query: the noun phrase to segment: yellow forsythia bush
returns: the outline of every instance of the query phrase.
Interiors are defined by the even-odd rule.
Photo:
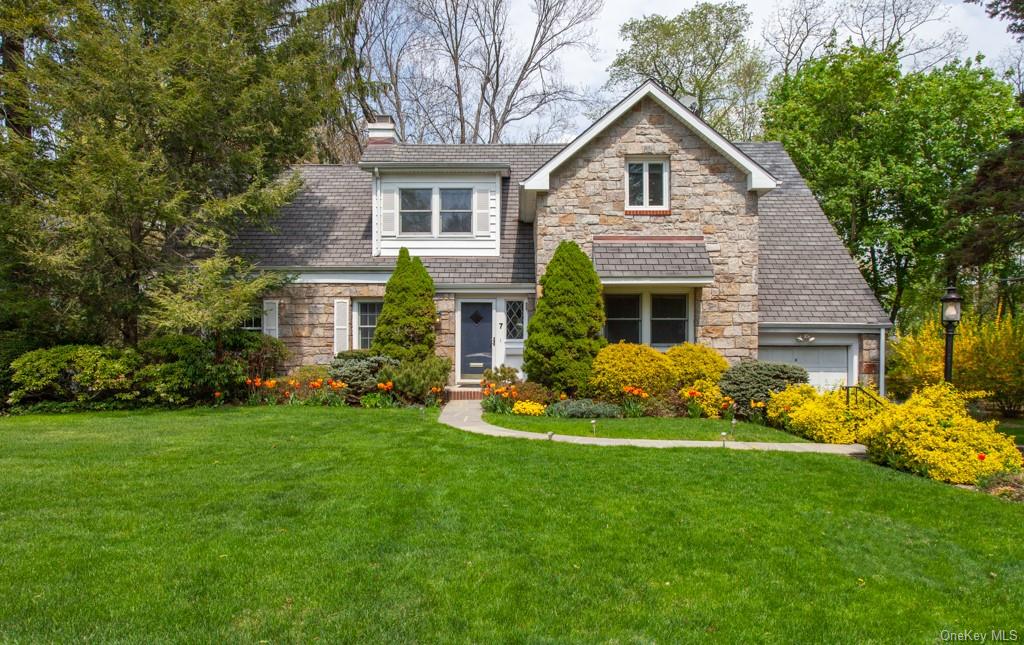
[[[661,396],[670,390],[674,383],[670,362],[665,355],[648,346],[621,342],[608,345],[599,351],[593,363],[589,386],[593,396],[606,400],[617,401],[624,397],[623,387],[628,386],[638,387],[652,396]]]
[[[540,403],[522,400],[520,401],[516,401],[512,409],[513,414],[529,416],[543,416],[546,406]]]
[[[717,419],[721,417],[722,411],[722,406],[725,399],[717,383],[709,379],[700,379],[695,382],[689,387],[685,387],[679,391],[679,395],[685,400],[691,398],[688,394],[693,393],[697,396],[694,397],[700,407],[702,416],[711,419]]]
[[[918,390],[903,405],[892,405],[866,423],[861,434],[861,442],[866,444],[869,458],[875,462],[938,480],[959,484],[975,484],[980,477],[1022,468],[1022,457],[1011,439],[995,430],[996,422],[980,422],[969,416],[966,402],[977,395],[960,392],[949,384],[941,383]]]
[[[766,410],[766,417],[771,424],[777,427],[784,428],[788,427],[789,414],[804,403],[819,397],[817,389],[811,385],[804,383],[802,384],[791,384],[781,391],[771,393]]]
[[[729,366],[725,358],[712,348],[704,345],[692,343],[683,343],[668,349],[665,355],[670,362],[675,384],[685,386],[692,384],[700,380],[708,380],[717,384]]]

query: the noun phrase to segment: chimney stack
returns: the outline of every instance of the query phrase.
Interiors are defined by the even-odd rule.
[[[379,145],[392,144],[396,143],[398,139],[393,118],[387,115],[376,115],[373,120],[367,123],[368,137],[368,145]]]

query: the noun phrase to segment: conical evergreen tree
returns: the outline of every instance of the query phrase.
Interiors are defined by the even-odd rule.
[[[436,309],[433,298],[435,291],[434,283],[419,258],[411,258],[407,249],[403,247],[400,251],[394,271],[386,286],[383,306],[378,319],[371,347],[373,351],[403,361],[424,359],[434,354]]]
[[[589,380],[593,359],[606,342],[602,334],[605,317],[600,280],[591,261],[575,242],[563,241],[558,246],[541,279],[542,295],[537,304],[536,311],[530,321],[524,351],[524,368],[530,379],[558,391],[574,392],[585,385]]]

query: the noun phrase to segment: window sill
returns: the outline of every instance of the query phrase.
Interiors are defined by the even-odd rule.
[[[624,215],[634,215],[657,216],[667,216],[672,214],[670,209],[656,208],[629,208],[624,211]]]

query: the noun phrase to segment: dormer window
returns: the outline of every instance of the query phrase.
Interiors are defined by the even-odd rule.
[[[669,184],[668,179],[669,161],[665,158],[628,159],[626,166],[626,189],[627,193],[626,210],[666,210],[669,199]]]
[[[432,230],[432,189],[426,188],[402,188],[400,192],[400,234],[430,234]]]
[[[462,233],[468,234],[473,232],[472,223],[472,204],[473,190],[468,188],[458,188],[456,189],[440,189],[440,229],[442,234]]]

